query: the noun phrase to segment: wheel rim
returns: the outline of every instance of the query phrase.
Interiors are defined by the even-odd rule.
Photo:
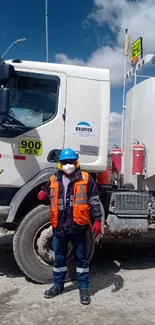
[[[33,242],[33,247],[34,253],[37,259],[43,264],[47,266],[53,264],[54,259],[53,242],[54,235],[53,234],[52,227],[49,222],[39,228],[34,237]],[[69,261],[72,257],[72,253],[73,249],[71,243],[69,243],[68,248],[67,260]]]

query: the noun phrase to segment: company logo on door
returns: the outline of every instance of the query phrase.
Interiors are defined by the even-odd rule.
[[[77,123],[77,124],[73,133],[73,135],[77,135],[85,137],[92,136],[94,136],[94,131],[92,125],[91,125],[87,122],[82,121],[82,122]]]

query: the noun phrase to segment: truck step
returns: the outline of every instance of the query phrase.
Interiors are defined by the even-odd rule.
[[[0,206],[0,227],[3,227],[6,221],[7,217],[9,213],[10,207],[8,206]]]

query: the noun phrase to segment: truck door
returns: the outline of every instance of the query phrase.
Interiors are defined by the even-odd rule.
[[[4,86],[10,89],[10,108],[8,116],[4,118],[0,125],[0,170],[2,171],[0,175],[0,186],[21,186],[44,168],[55,167],[57,163],[47,163],[47,154],[53,149],[62,149],[64,140],[64,123],[63,116],[66,103],[66,75],[62,73],[55,73],[39,71],[27,72],[21,69],[16,77],[10,79]]]

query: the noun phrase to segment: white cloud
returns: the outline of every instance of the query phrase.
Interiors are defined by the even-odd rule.
[[[155,10],[155,0],[136,0],[132,1],[124,0],[93,0],[95,6],[93,11],[86,18],[90,21],[95,21],[96,24],[100,26],[106,26],[105,30],[107,31],[107,25],[114,38],[114,43],[110,37],[109,39],[109,34],[103,35],[103,41],[99,43],[104,45],[98,47],[90,56],[86,62],[81,58],[70,58],[66,55],[61,53],[56,55],[55,60],[61,63],[90,66],[102,68],[110,68],[112,86],[122,85],[123,77],[123,66],[125,29],[128,28],[131,39],[131,45],[138,37],[142,36],[144,43],[144,54],[154,53],[154,46],[155,42],[154,38],[155,22],[154,16]],[[110,116],[109,148],[111,149],[114,144],[120,145],[121,139],[121,129],[122,115],[112,112]],[[89,28],[89,23],[85,25]]]
[[[127,27],[129,29],[131,37],[131,43],[135,40],[140,36],[144,37],[145,44],[145,48],[147,53],[154,50],[154,43],[153,45],[154,38],[153,31],[155,27],[154,13],[155,9],[155,0],[139,0],[133,1],[121,0],[93,0],[95,5],[95,10],[89,16],[96,21],[100,25],[107,23],[112,32],[116,35],[116,40],[119,48],[124,48],[124,31]]]
[[[155,0],[137,0],[133,1],[121,0],[93,0],[95,6],[93,12],[87,17],[91,20],[95,21],[99,25],[103,25],[107,24],[115,39],[115,44],[109,44],[108,37],[107,35],[103,35],[104,42],[104,46],[102,46],[92,53],[86,62],[81,58],[68,58],[68,56],[64,54],[56,54],[55,60],[61,63],[83,65],[98,67],[103,68],[109,68],[111,72],[111,80],[113,85],[117,85],[122,84],[123,76],[123,67],[124,45],[124,33],[126,28],[128,27],[131,38],[131,43],[137,39],[138,37],[142,36],[144,40],[144,45],[145,53],[154,53],[154,39],[155,21],[154,17],[155,7]]]
[[[74,58],[72,59],[68,58],[68,56],[64,54],[60,53],[59,55],[59,53],[55,55],[55,59],[57,63],[61,63],[75,65],[85,65],[85,63],[82,59]]]
[[[60,53],[55,55],[55,59],[57,63],[67,64],[85,66],[100,68],[108,68],[109,70],[109,57],[111,61],[111,66],[110,70],[112,73],[112,82],[115,84],[122,83],[123,69],[122,63],[123,61],[123,50],[119,48],[111,48],[108,46],[105,47],[103,49],[103,47],[95,51],[90,57],[86,63],[83,59],[75,58],[70,58],[65,54]],[[121,61],[120,59],[121,56]]]
[[[121,138],[122,122],[122,115],[118,113],[112,112],[111,112],[110,116],[110,120],[109,137],[109,149],[111,150],[114,144],[120,146],[121,144]]]
[[[123,64],[122,66],[123,58],[123,50],[117,47],[116,48],[112,48],[108,46],[106,46],[99,49],[92,54],[87,63],[88,66],[100,68],[110,68],[111,76],[112,83],[115,84],[122,83],[123,71]]]

